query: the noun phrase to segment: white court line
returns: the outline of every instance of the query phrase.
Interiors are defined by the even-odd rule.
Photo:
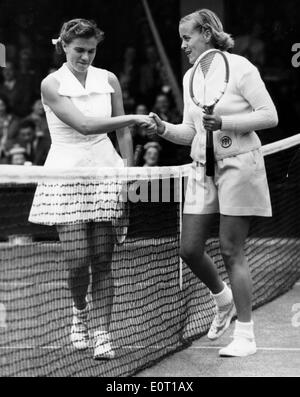
[[[14,346],[0,346],[0,350],[10,350],[10,349],[14,350],[39,349],[46,349],[44,350],[50,349],[48,350],[55,349],[67,349],[76,350],[73,346],[53,345],[43,346],[23,345],[18,345]],[[160,349],[164,348],[171,349],[170,347],[160,346],[138,346],[140,345],[135,346],[131,346],[113,345],[115,348],[132,349],[143,349],[147,348],[156,349]],[[89,346],[89,348],[93,348],[93,346]]]
[[[257,350],[262,351],[282,351],[300,352],[300,348],[290,348],[272,347],[257,347]],[[203,349],[204,350],[214,350],[223,348],[225,346],[196,346],[194,347],[189,347],[185,350],[191,350],[189,349],[195,350],[199,349],[199,350]]]
[[[36,346],[28,345],[24,345],[22,346],[10,346],[4,347],[6,346],[0,346],[0,350],[21,350],[38,349],[44,349],[49,350],[54,349],[71,348],[73,347],[69,346],[65,346],[67,347],[59,346]]]
[[[49,287],[67,287],[67,283],[65,282],[47,282],[49,281],[41,282],[24,282],[2,281],[4,282],[0,282],[0,286],[2,285],[6,286],[17,287],[24,287],[37,286],[37,287],[46,285]]]
[[[21,287],[45,286],[50,287],[68,287],[67,283],[65,282],[50,282],[46,281],[40,282],[22,282],[16,281],[18,282],[8,281],[0,281],[0,286]],[[177,286],[177,281],[172,282],[174,283],[169,282],[165,281],[167,282],[141,282],[135,283],[135,285],[152,286],[157,286],[161,285],[165,286],[166,284],[170,286]],[[119,287],[122,286],[127,286],[131,283],[125,282],[115,282],[114,285]]]
[[[12,346],[8,347],[0,346],[0,350],[16,350],[37,349],[48,350],[63,349],[67,349],[76,350],[74,347],[70,346],[55,345],[43,346],[21,345],[19,346]],[[295,348],[273,347],[258,347],[257,350],[260,351],[272,351],[277,352],[275,351],[290,352],[300,352],[300,348]],[[122,346],[118,346],[114,345],[114,348],[133,349],[143,349],[147,348],[156,349],[172,349],[174,348],[163,346]],[[222,348],[225,346],[192,346],[184,349],[185,350],[217,350]],[[88,347],[92,349],[92,346]]]
[[[38,286],[43,285],[51,286],[56,287],[67,287],[67,282],[65,281],[46,281],[48,280],[36,282],[38,281],[33,282],[27,281],[12,281],[6,280],[8,281],[0,281],[0,285],[6,286],[19,287],[33,286],[38,285]],[[139,282],[134,284],[137,285],[164,285],[168,284],[172,286],[177,285],[177,281],[171,282],[156,282],[154,283],[150,281],[146,281],[144,282]],[[123,286],[128,285],[128,282],[124,282],[120,281],[119,282],[115,282],[115,286]],[[300,281],[294,284],[294,286],[300,287]]]
[[[67,282],[63,281],[48,281],[44,280],[46,281],[33,282],[19,281],[0,281],[0,285],[4,285],[17,286],[15,287],[21,286],[19,287],[25,286],[44,285],[58,287],[63,286],[63,287],[67,286]],[[154,283],[150,281],[146,282],[139,282],[134,284],[137,285],[157,285],[161,284],[163,285],[167,284],[172,285],[177,285],[177,281],[171,282],[164,282]],[[117,286],[128,285],[128,283],[124,282],[116,282],[115,285]],[[294,284],[294,286],[300,287],[300,281]]]

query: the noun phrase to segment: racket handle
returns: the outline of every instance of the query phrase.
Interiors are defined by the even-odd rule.
[[[206,152],[206,175],[210,177],[214,177],[215,173],[215,164],[214,151],[213,136],[213,132],[211,131],[207,131],[207,135]]]

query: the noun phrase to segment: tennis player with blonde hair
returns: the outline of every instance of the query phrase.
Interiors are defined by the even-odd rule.
[[[157,123],[157,133],[166,139],[178,144],[191,145],[192,169],[188,182],[185,200],[181,247],[180,255],[195,274],[210,290],[216,304],[216,313],[208,333],[208,338],[214,340],[220,337],[228,327],[233,316],[237,312],[233,341],[218,352],[222,356],[247,356],[256,352],[256,347],[252,315],[252,281],[244,250],[244,245],[249,229],[251,218],[255,216],[270,217],[272,213],[269,192],[260,141],[255,131],[275,127],[278,122],[276,109],[256,67],[245,58],[228,52],[233,47],[234,42],[230,35],[224,32],[221,21],[215,13],[206,9],[201,9],[182,18],[179,24],[179,32],[182,42],[182,48],[192,65],[208,50],[218,49],[223,52],[229,62],[230,76],[225,93],[215,107],[213,114],[204,114],[192,100],[189,94],[189,80],[192,68],[188,70],[183,79],[184,99],[184,112],[183,123],[176,125],[162,121],[155,113],[150,114]],[[220,213],[220,246],[222,255],[229,277],[231,289],[221,280],[215,264],[205,251],[205,245],[211,225],[215,217],[214,213]],[[213,131],[215,161],[214,166],[214,177],[206,176],[206,134],[206,130]],[[214,82],[213,69],[210,80]]]
[[[48,122],[52,143],[45,165],[48,168],[73,169],[77,167],[124,167],[124,162],[112,145],[107,133],[116,130],[121,154],[128,166],[133,165],[133,155],[131,135],[128,126],[136,124],[143,127],[150,127],[156,125],[150,117],[143,115],[124,115],[121,89],[117,77],[109,71],[92,66],[98,44],[103,41],[104,35],[94,22],[84,19],[73,19],[63,24],[59,37],[55,42],[57,51],[66,55],[66,61],[60,69],[48,75],[41,83],[42,99]],[[60,182],[52,184],[45,182],[38,185],[29,218],[31,222],[49,225],[56,225],[62,245],[69,272],[68,282],[73,300],[73,320],[71,330],[71,341],[76,349],[86,349],[89,345],[89,336],[88,317],[91,307],[86,299],[89,282],[89,266],[92,274],[92,305],[95,322],[94,343],[94,359],[109,359],[114,357],[109,330],[114,293],[111,272],[111,262],[114,244],[113,222],[117,220],[122,212],[122,205],[119,201],[121,184],[79,182],[75,183]]]

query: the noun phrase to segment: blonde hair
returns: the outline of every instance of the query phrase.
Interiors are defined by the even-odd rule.
[[[226,51],[234,46],[234,41],[230,34],[224,32],[222,23],[219,18],[215,13],[210,10],[206,9],[201,9],[185,16],[180,20],[180,24],[190,21],[194,21],[194,29],[201,30],[209,30],[211,33],[211,41],[214,47],[223,51]]]

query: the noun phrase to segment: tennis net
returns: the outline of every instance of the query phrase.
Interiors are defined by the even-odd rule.
[[[188,346],[192,340],[206,333],[213,317],[213,302],[207,288],[195,278],[179,257],[179,249],[183,192],[190,165],[179,167],[106,169],[47,170],[41,167],[0,166],[0,376],[129,376],[153,364],[164,356]],[[298,209],[300,198],[300,134],[263,147],[273,207],[273,217],[269,219],[254,219],[245,247],[252,274],[254,289],[254,308],[262,305],[287,291],[300,277],[299,255],[300,251],[300,215]],[[92,308],[89,322],[91,341],[93,331],[102,324],[100,318],[110,318],[110,334],[116,357],[109,361],[94,361],[92,343],[86,351],[75,350],[70,341],[70,331],[72,320],[72,299],[68,284],[68,267],[80,262],[88,264],[90,280],[95,284],[93,293],[88,287],[88,298]],[[52,208],[62,216],[71,208],[69,221],[77,212],[84,212],[85,221],[90,221],[90,211],[97,211],[100,220],[107,214],[106,223],[99,228],[92,224],[84,231],[75,221],[69,229],[60,229],[60,239],[55,226],[34,224],[28,221],[34,195],[39,196],[36,206],[46,219]],[[217,220],[207,244],[207,250],[213,257],[223,278],[228,281],[219,250],[217,234],[219,224]],[[98,200],[103,191],[107,192],[107,200]],[[99,279],[91,277],[94,269],[98,272]]]

